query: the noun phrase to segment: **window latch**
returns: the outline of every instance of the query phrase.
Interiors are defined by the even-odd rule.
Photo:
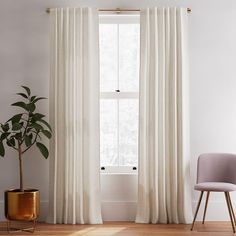
[[[118,89],[114,91],[119,92],[121,91]]]
[[[101,167],[101,170],[105,170],[105,167]]]

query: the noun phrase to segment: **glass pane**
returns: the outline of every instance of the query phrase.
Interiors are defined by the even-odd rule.
[[[117,82],[118,78],[117,77],[118,73],[117,68],[118,64],[117,60],[118,56],[118,49],[117,45],[118,43],[117,36],[118,32],[118,28],[117,24],[100,24],[99,28],[100,38],[100,88],[101,92],[114,91],[117,89]]]
[[[103,99],[105,100],[101,100],[100,107],[100,150],[101,166],[115,166],[119,165],[118,156],[118,129],[117,124],[118,120],[117,113],[117,104],[118,106],[117,100],[113,99],[109,100]]]
[[[139,88],[139,65],[140,41],[139,28],[140,28],[139,24],[120,24],[119,27],[119,82],[119,87],[121,91],[133,91],[137,92]]]
[[[138,99],[121,99],[119,102],[119,164],[122,166],[137,166],[138,164],[138,111],[139,113]]]

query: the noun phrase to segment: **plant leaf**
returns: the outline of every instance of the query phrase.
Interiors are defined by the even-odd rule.
[[[18,140],[20,140],[22,137],[22,133],[20,132],[18,133],[16,133],[14,137]]]
[[[37,130],[37,131],[44,130],[44,129],[40,124],[34,123],[32,123],[28,126],[31,127]]]
[[[48,127],[48,128],[52,133],[52,128],[51,127],[45,120],[41,119],[37,121],[40,122],[44,124],[44,125]]]
[[[32,120],[32,121],[36,121],[41,119],[46,116],[39,113],[35,113],[34,115],[33,113]]]
[[[34,100],[33,102],[35,103],[40,100],[44,99],[48,99],[44,97],[39,97],[35,99]]]
[[[36,107],[34,103],[30,103],[26,105],[28,110],[28,111],[33,112],[36,108]]]
[[[15,146],[15,140],[16,139],[12,138],[9,140],[12,145]]]
[[[10,134],[9,132],[4,132],[6,133],[2,133],[0,140],[1,138],[1,141],[7,138]]]
[[[25,89],[28,95],[29,97],[31,93],[31,92],[29,88],[25,86],[20,86]]]
[[[26,110],[27,112],[28,110],[28,108],[26,103],[22,102],[18,102],[11,104],[13,106],[17,106],[22,108]]]
[[[50,139],[52,135],[51,132],[50,132],[47,130],[42,130],[41,132],[49,139]]]
[[[21,113],[22,114],[17,114],[15,115],[6,122],[12,121],[12,125],[14,123],[19,123],[20,120],[23,114]]]
[[[28,148],[32,143],[32,138],[31,140],[30,136],[25,136],[25,143]]]
[[[31,102],[34,101],[34,100],[36,97],[37,96],[32,96],[30,100]]]
[[[0,156],[4,157],[5,153],[5,149],[3,144],[1,140],[0,143]]]
[[[41,153],[45,158],[46,160],[48,157],[49,153],[47,147],[43,144],[39,142],[36,142],[36,146],[37,146]]]
[[[11,147],[14,146],[15,146],[15,140],[16,139],[12,138],[11,139],[7,141],[7,145]]]
[[[13,147],[12,146],[8,140],[6,143],[9,147]]]
[[[7,132],[9,129],[9,124],[7,123],[3,125],[1,125],[2,130],[5,132]]]
[[[27,99],[28,99],[28,96],[26,94],[22,93],[17,93],[17,95],[19,95]]]
[[[14,123],[12,126],[12,130],[15,131],[20,130],[22,127],[23,126],[19,123]]]

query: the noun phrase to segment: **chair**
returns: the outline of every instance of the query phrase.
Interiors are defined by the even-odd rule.
[[[225,197],[233,230],[235,234],[235,228],[236,220],[231,200],[230,196],[230,192],[235,191],[236,189],[236,155],[232,154],[218,153],[209,153],[200,155],[198,159],[197,174],[197,183],[194,188],[196,191],[201,191],[194,218],[192,223],[191,230],[193,230],[194,225],[199,209],[204,192],[207,192],[202,224],[204,224],[210,192],[224,192]]]

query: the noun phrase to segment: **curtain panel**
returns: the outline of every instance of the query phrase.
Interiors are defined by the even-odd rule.
[[[99,136],[99,75],[98,14],[96,10],[88,8],[68,8],[64,9],[53,9],[50,11],[51,31],[51,73],[50,96],[50,122],[52,126],[54,134],[50,146],[50,182],[49,213],[48,222],[53,223],[76,224],[97,224],[102,223],[101,214],[100,183]]]
[[[187,49],[187,10],[184,8],[152,8],[141,11],[141,52],[140,85],[140,110],[139,133],[139,166],[138,189],[138,203],[136,221],[138,223],[190,223],[192,218],[192,213],[190,193],[189,149],[188,120],[188,72]]]

